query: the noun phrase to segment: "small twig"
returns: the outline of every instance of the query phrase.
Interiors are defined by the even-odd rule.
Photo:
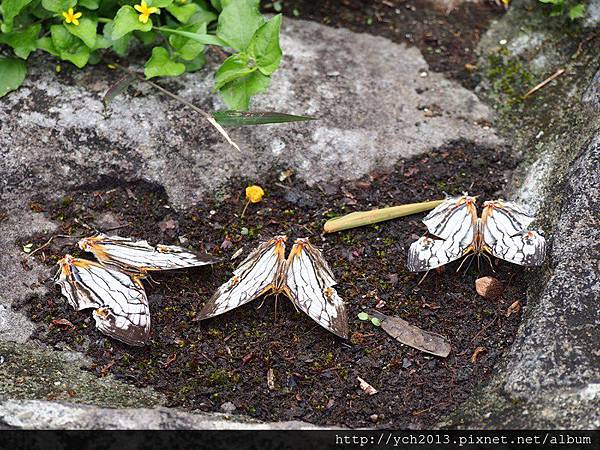
[[[45,248],[56,238],[74,238],[78,239],[84,236],[80,236],[60,235],[53,235],[46,243],[29,253],[29,257],[33,256],[36,253],[41,250]]]
[[[523,97],[523,99],[525,99],[542,88],[562,74],[567,70],[564,69],[559,69],[553,74],[549,77],[528,91]]]
[[[480,335],[493,325],[498,318],[498,317],[497,313],[496,316],[487,324],[472,338],[471,343],[475,342]]]

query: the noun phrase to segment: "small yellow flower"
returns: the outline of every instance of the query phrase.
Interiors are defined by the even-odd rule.
[[[142,0],[140,4],[133,7],[140,13],[138,19],[141,23],[145,24],[148,22],[150,14],[158,13],[160,8],[152,7],[148,7],[146,0]]]
[[[82,13],[80,12],[75,13],[73,9],[74,8],[69,8],[68,11],[63,12],[62,14],[65,19],[66,24],[71,24],[71,23],[76,26],[80,25],[79,24],[79,20],[78,20],[82,15]]]
[[[261,201],[264,195],[264,191],[261,187],[256,185],[252,185],[247,187],[245,193],[246,191],[246,197],[249,202],[253,203],[257,203]]]

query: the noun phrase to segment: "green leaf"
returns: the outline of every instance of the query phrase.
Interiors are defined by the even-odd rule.
[[[152,21],[150,18],[146,24],[141,23],[138,18],[138,14],[133,7],[126,5],[119,9],[114,19],[112,37],[113,41],[118,39],[135,30],[146,32],[152,30]]]
[[[271,81],[270,77],[265,76],[260,71],[256,71],[247,76],[233,81],[225,85],[220,91],[222,97],[228,108],[243,111],[248,109],[251,97],[256,94],[265,90],[269,87]]]
[[[212,11],[201,8],[200,7],[189,20],[189,24],[198,23],[205,23],[207,24],[212,22],[217,19],[217,15]]]
[[[112,37],[113,31],[113,21],[104,25],[103,33],[104,37],[110,41],[112,49],[117,55],[121,56],[125,56],[128,50],[130,39],[131,41],[132,36],[131,34],[127,34],[120,38],[115,40],[114,41]]]
[[[4,22],[1,27],[1,32],[8,32],[12,31],[14,18],[20,13],[23,8],[29,4],[33,0],[2,0],[1,5],[2,13],[4,20]]]
[[[255,32],[265,21],[261,15],[259,9],[260,0],[221,0],[223,8],[218,20],[217,36],[233,48],[239,51],[246,50],[251,39]]]
[[[77,3],[78,5],[90,10],[96,10],[99,8],[100,4],[100,0],[78,0]]]
[[[96,44],[97,35],[96,33],[98,22],[96,18],[92,18],[84,16],[79,19],[79,25],[69,24],[63,24],[70,33],[79,38],[90,48],[94,48]]]
[[[15,90],[20,87],[24,80],[27,73],[27,67],[24,61],[16,58],[0,58],[0,97],[4,96],[8,93]]]
[[[586,8],[585,4],[578,4],[576,5],[571,7],[568,12],[569,17],[571,20],[575,20],[581,18],[585,16]]]
[[[221,0],[210,0],[210,2],[214,8],[218,11],[222,11],[223,8]]]
[[[48,53],[54,55],[52,56],[60,57],[60,54],[56,48],[55,48],[51,38],[52,37],[46,36],[37,40],[37,48],[47,52]]]
[[[84,67],[87,63],[89,59],[91,51],[81,40],[73,35],[62,25],[52,25],[50,28],[52,43],[59,56],[63,60],[69,61],[80,68]]]
[[[193,33],[165,27],[155,27],[154,29],[164,32],[181,36],[187,37],[205,45],[209,45],[226,46],[227,44],[221,40],[216,36],[209,34],[205,34]]]
[[[135,37],[141,41],[145,46],[149,46],[153,44],[158,36],[158,34],[154,29],[152,30],[147,32],[143,32],[137,31],[133,33]]]
[[[282,19],[282,15],[280,14],[275,16],[269,21],[260,27],[254,34],[248,46],[248,54],[254,58],[259,69],[263,74],[270,75],[277,69],[281,61],[282,53],[279,42],[279,36]]]
[[[186,68],[186,72],[194,72],[201,69],[205,66],[206,62],[206,59],[204,53],[200,53],[196,58],[190,61],[184,61],[184,64]]]
[[[186,61],[191,61],[197,58],[200,53],[204,50],[204,45],[187,37],[174,34],[169,35],[169,43],[177,53],[175,54]],[[206,33],[206,23],[198,23],[184,27],[183,30],[195,33]]]
[[[215,89],[219,90],[226,84],[232,81],[243,77],[255,71],[257,67],[250,67],[248,64],[248,58],[244,54],[236,53],[225,60],[215,74]]]
[[[146,62],[144,71],[146,78],[176,76],[183,74],[185,71],[185,65],[171,59],[167,50],[162,47],[154,47],[153,49],[151,58]]]
[[[41,28],[40,24],[30,26],[24,30],[19,32],[0,33],[0,43],[6,44],[13,48],[15,55],[23,59],[27,59],[30,53],[38,48],[37,45],[37,37],[40,32]]]
[[[381,320],[375,317],[372,317],[371,319],[371,323],[376,326],[380,326],[381,324]]]
[[[42,7],[47,10],[60,14],[66,11],[70,8],[75,6],[77,4],[77,0],[42,0]],[[62,20],[62,14],[61,17]]]
[[[173,0],[148,0],[148,2],[147,2],[149,6],[153,6],[159,8],[164,8],[168,7],[173,4]]]
[[[172,5],[166,8],[168,12],[174,16],[179,22],[186,24],[194,14],[199,10],[199,6],[194,3],[190,3],[182,6]]]
[[[300,116],[274,112],[252,112],[230,111],[217,111],[212,113],[213,118],[221,125],[230,127],[241,126],[267,124],[282,123],[302,121],[317,120],[316,118],[307,116]]]
[[[362,321],[366,321],[369,320],[370,317],[366,312],[362,312],[357,315],[357,318]]]

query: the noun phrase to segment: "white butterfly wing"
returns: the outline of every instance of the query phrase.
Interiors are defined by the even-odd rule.
[[[199,313],[198,320],[210,318],[224,313],[249,302],[271,289],[276,275],[281,266],[285,263],[284,255],[285,251],[285,237],[280,236],[263,243],[246,258],[234,272],[234,276],[219,288]]]
[[[347,315],[344,303],[333,287],[336,283],[330,268],[319,250],[311,245],[307,239],[297,239],[290,253],[287,265],[286,292],[299,309],[303,311],[323,327],[343,338],[348,338],[348,330]]]
[[[525,207],[518,205],[514,203],[501,200],[489,201],[484,203],[484,208],[482,212],[482,219],[484,226],[491,227],[495,230],[501,230],[505,233],[511,236],[528,229],[529,225],[533,222],[534,218]]]
[[[472,235],[467,244],[465,235],[465,240],[460,240],[446,239],[448,240],[435,239],[425,236],[412,243],[408,251],[407,268],[412,272],[419,272],[434,269],[458,259],[464,255],[472,240]]]
[[[491,253],[496,257],[517,264],[525,266],[538,266],[543,263],[545,256],[545,238],[536,232],[526,229],[534,219],[523,207],[513,203],[501,201],[486,202],[482,215],[483,237],[485,244]]]
[[[101,234],[97,236],[85,238],[79,241],[79,246],[82,250],[92,252],[101,263],[114,265],[128,271],[141,272],[169,270],[197,267],[214,263],[219,260],[206,254],[191,251],[178,246],[164,245],[151,246],[144,240],[136,241],[130,238],[125,238],[117,236],[109,236]]]
[[[92,308],[96,309],[93,314],[97,328],[109,336],[131,345],[144,345],[149,335],[150,329],[150,314],[148,302],[143,286],[139,280],[119,271],[110,269],[88,260],[73,258],[67,254],[64,259],[60,261],[60,273],[57,282],[61,287],[61,291],[71,305],[78,310]]]
[[[474,227],[477,219],[477,213],[474,205],[475,198],[464,195],[463,196],[451,197],[446,198],[443,202],[431,211],[422,221],[427,227],[429,233],[442,239],[457,239],[457,231],[461,231],[460,238],[466,229],[470,230],[469,236],[472,236]]]

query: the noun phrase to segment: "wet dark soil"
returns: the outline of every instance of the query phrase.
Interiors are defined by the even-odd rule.
[[[480,195],[479,202],[499,196],[507,172],[516,165],[506,150],[477,147],[467,142],[458,142],[425,155],[399,162],[390,173],[379,173],[337,186],[320,185],[310,187],[273,167],[270,178],[259,181],[267,192],[262,202],[250,205],[242,219],[245,186],[257,180],[240,180],[227,186],[219,198],[207,198],[205,202],[183,212],[172,208],[162,188],[142,181],[123,185],[114,179],[66,193],[60,201],[49,203],[41,198],[29,206],[40,214],[45,214],[62,224],[56,234],[71,235],[73,239],[58,237],[33,256],[48,265],[49,276],[57,260],[67,252],[92,259],[75,248],[76,237],[93,234],[95,230],[171,244],[180,244],[225,257],[224,262],[211,267],[152,275],[154,281],[145,282],[152,315],[151,341],[143,348],[130,347],[106,337],[95,329],[90,311],[77,312],[70,308],[51,279],[39,280],[51,289],[47,296],[30,298],[21,308],[37,325],[36,338],[58,349],[73,349],[89,355],[97,376],[111,375],[139,386],[151,386],[166,395],[170,406],[219,412],[224,402],[234,403],[237,412],[266,420],[302,420],[314,423],[352,426],[427,427],[436,423],[460,404],[491,376],[498,361],[509,348],[521,317],[518,312],[507,317],[507,308],[516,301],[524,302],[528,270],[497,260],[494,274],[487,263],[456,273],[458,262],[429,274],[419,286],[421,275],[407,272],[405,262],[408,245],[424,233],[423,214],[329,235],[322,235],[323,223],[330,217],[357,210],[439,198],[464,191]],[[232,270],[257,243],[282,232],[291,238],[306,237],[323,250],[338,280],[338,291],[347,304],[351,337],[347,342],[334,336],[294,309],[288,301],[280,298],[276,312],[273,297],[258,300],[214,319],[199,322],[192,320],[212,293],[231,276]],[[376,308],[385,314],[399,316],[415,325],[448,337],[452,344],[452,353],[445,359],[428,355],[398,343],[373,324],[358,320],[357,314],[366,308]],[[486,300],[475,293],[475,279],[490,273],[507,286],[500,300]],[[36,235],[18,243],[33,243],[33,250],[47,242],[50,235]],[[371,384],[379,392],[371,397],[360,389],[357,376]],[[274,383],[270,388],[266,376],[272,369]],[[232,262],[231,257],[242,248],[243,254]]]
[[[311,0],[284,0],[263,3],[265,10],[269,12],[280,9],[288,16],[320,22],[331,26],[348,28],[354,31],[384,36],[395,42],[403,42],[409,45],[418,47],[433,71],[442,72],[469,87],[473,87],[475,83],[473,76],[476,66],[475,48],[491,21],[504,14],[504,8],[488,1],[477,2],[412,0],[324,0],[316,2]]]

